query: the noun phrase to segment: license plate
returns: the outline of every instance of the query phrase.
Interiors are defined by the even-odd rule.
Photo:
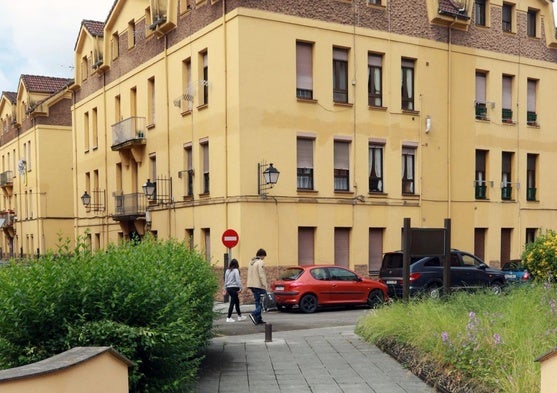
[[[514,279],[515,277],[515,275],[513,274],[505,274],[505,278],[510,279]]]
[[[397,281],[395,280],[386,280],[386,284],[389,285],[393,285],[397,284]]]
[[[276,286],[275,289],[275,291],[282,291],[284,290],[284,286]]]

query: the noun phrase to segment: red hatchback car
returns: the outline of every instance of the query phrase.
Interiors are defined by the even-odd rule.
[[[311,313],[316,311],[319,306],[352,305],[365,304],[374,308],[388,300],[387,286],[378,281],[363,277],[348,269],[342,267],[329,265],[309,265],[307,266],[297,266],[289,267],[281,274],[280,278],[272,283],[272,290],[274,294],[277,307],[279,311],[297,306],[303,313]]]

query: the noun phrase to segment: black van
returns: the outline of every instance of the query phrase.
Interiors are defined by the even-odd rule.
[[[454,249],[451,253],[451,290],[460,289],[468,289],[489,288],[498,295],[506,284],[505,274],[500,270],[492,269],[479,258],[471,254]],[[410,263],[409,292],[410,296],[422,294],[435,298],[441,295],[443,283],[443,258],[438,256],[428,256],[426,257],[411,257]],[[378,280],[387,285],[389,296],[395,298],[403,296],[403,251],[397,251],[384,254]]]

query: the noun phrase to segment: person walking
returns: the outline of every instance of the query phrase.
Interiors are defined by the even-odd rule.
[[[242,290],[241,278],[240,278],[238,261],[236,259],[232,259],[229,264],[228,268],[225,273],[224,284],[227,294],[230,296],[230,300],[226,322],[236,322],[232,317],[234,307],[238,316],[237,320],[241,321],[246,319],[246,317],[241,315],[240,305],[239,294]]]
[[[263,260],[266,256],[266,251],[263,249],[259,249],[256,254],[256,255],[250,262],[248,269],[247,286],[252,292],[254,296],[255,310],[250,313],[249,316],[254,325],[262,324],[266,323],[261,318],[262,306],[261,301],[262,295],[266,295],[267,281]]]

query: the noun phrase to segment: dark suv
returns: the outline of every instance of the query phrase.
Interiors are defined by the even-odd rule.
[[[502,271],[491,268],[480,259],[474,255],[457,250],[451,250],[451,290],[458,289],[475,289],[489,287],[494,293],[499,294],[506,283],[505,275]],[[443,258],[438,256],[430,256],[426,257],[411,257],[410,265],[409,288],[409,295],[423,294],[432,297],[438,297],[442,291],[443,281]],[[379,275],[379,280],[387,285],[389,296],[394,298],[403,296],[403,251],[385,253]]]

